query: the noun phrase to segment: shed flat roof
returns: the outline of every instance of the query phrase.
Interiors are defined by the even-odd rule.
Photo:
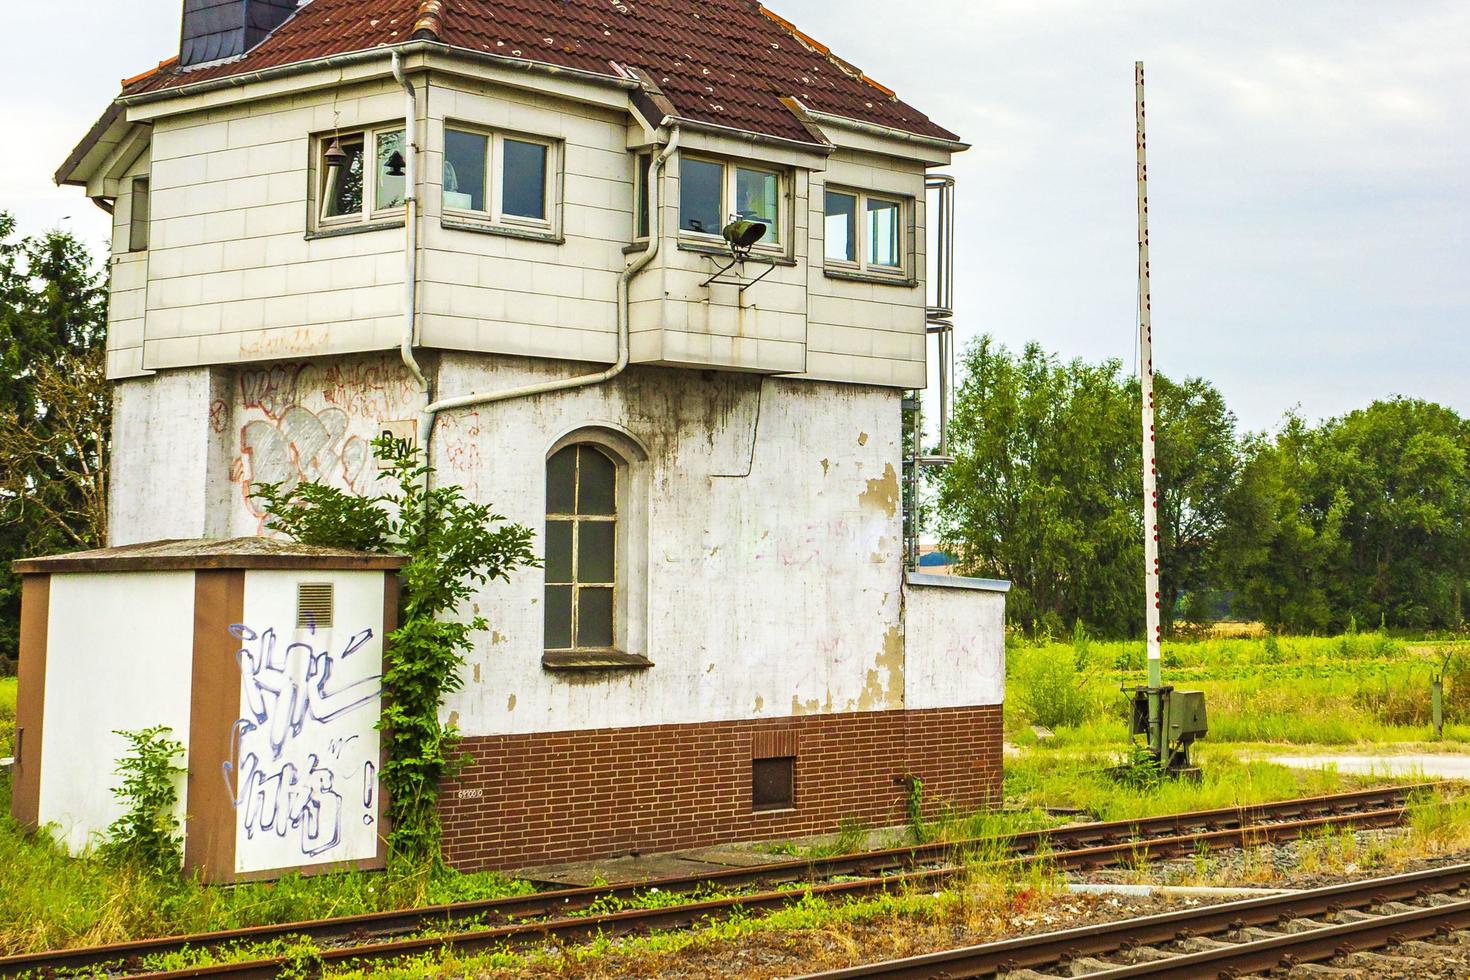
[[[166,540],[19,560],[12,564],[13,571],[20,574],[55,574],[108,571],[146,571],[214,569],[301,570],[397,570],[408,560],[402,555],[373,553],[305,545],[258,537],[243,537],[231,539],[188,539]]]

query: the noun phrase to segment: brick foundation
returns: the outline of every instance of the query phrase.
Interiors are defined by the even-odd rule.
[[[1000,800],[1002,763],[1001,706],[818,715],[776,719],[465,738],[462,746],[474,759],[441,795],[447,860],[461,869],[510,868],[545,862],[704,846],[725,841],[788,837],[835,830],[842,819],[853,816],[874,827],[906,820],[907,788],[900,779],[909,773],[923,780],[926,805],[977,809]],[[752,813],[751,758],[789,752],[794,741],[797,754],[794,809]]]

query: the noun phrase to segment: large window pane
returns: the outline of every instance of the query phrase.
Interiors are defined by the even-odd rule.
[[[724,167],[719,164],[685,158],[681,160],[680,181],[680,230],[716,235],[720,234],[724,226],[723,213],[723,197]]]
[[[573,581],[572,545],[573,535],[573,521],[548,521],[546,533],[545,552],[545,581],[549,583],[569,583]]]
[[[478,134],[446,129],[443,182],[444,206],[448,208],[486,212],[486,167],[488,156],[488,137]]]
[[[616,467],[611,459],[592,446],[583,446],[581,450],[578,483],[577,513],[583,515],[611,515],[616,513]]]
[[[771,172],[736,168],[735,210],[740,218],[765,222],[767,229],[761,241],[767,243],[775,243],[779,237],[778,225],[780,208],[779,193],[780,182],[777,174]]]
[[[405,205],[406,171],[406,155],[408,151],[404,144],[404,133],[400,130],[377,135],[377,194],[374,207],[378,210],[401,207]]]
[[[506,215],[543,220],[546,216],[546,192],[547,148],[544,144],[531,143],[507,138],[503,142],[503,177],[502,212]]]
[[[578,548],[577,579],[578,583],[611,584],[615,579],[614,566],[616,524],[611,521],[578,521]]]
[[[825,197],[825,257],[828,259],[855,263],[857,259],[857,199],[855,195],[826,190]]]
[[[323,162],[324,182],[322,216],[327,218],[351,215],[360,215],[363,208],[363,139],[359,137],[339,140],[338,144],[346,157],[345,163],[337,167],[327,167],[325,161],[325,149],[330,148],[332,141],[327,141],[324,148]]]
[[[901,208],[899,203],[877,199],[869,199],[867,204],[868,264],[896,269],[902,265],[901,244]]]
[[[573,586],[549,586],[546,590],[546,605],[544,617],[544,644],[546,649],[567,649],[572,647],[572,606]]]
[[[547,514],[569,515],[575,512],[576,464],[577,447],[573,446],[559,451],[547,461]]]
[[[613,590],[609,588],[583,588],[578,588],[577,634],[576,643],[578,648],[606,648],[613,646]]]

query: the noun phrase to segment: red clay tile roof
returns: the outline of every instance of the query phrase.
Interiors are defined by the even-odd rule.
[[[794,96],[812,110],[855,119],[927,137],[951,140],[958,138],[923,115],[754,0],[312,0],[264,42],[238,61],[187,71],[167,66],[132,84],[123,94],[138,94],[422,38],[473,51],[545,63],[615,77],[611,62],[645,71],[685,118],[810,143],[813,136],[779,99]]]

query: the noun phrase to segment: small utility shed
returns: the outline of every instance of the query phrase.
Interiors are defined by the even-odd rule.
[[[178,815],[185,825],[185,868],[215,882],[270,877],[286,871],[383,865],[378,722],[383,638],[394,626],[400,557],[245,539],[164,541],[20,561],[14,567],[24,580],[12,815],[29,828],[52,824],[70,851],[81,852],[121,813],[113,767],[128,747],[118,732],[167,725],[186,750],[187,779],[181,787]]]

